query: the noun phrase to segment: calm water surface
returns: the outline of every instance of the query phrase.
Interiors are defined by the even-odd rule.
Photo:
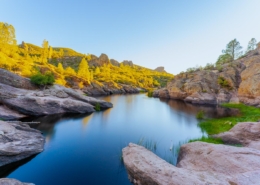
[[[45,150],[36,156],[24,161],[10,165],[0,169],[0,176],[5,177],[18,179],[24,182],[32,182],[38,185],[103,185],[107,184],[112,185],[130,185],[126,171],[120,159],[121,155],[121,149],[126,146],[129,142],[138,142],[142,137],[144,142],[149,141],[156,144],[155,153],[166,160],[174,164],[176,164],[178,148],[181,144],[186,142],[190,139],[201,137],[203,134],[201,130],[197,125],[198,121],[195,117],[196,113],[200,110],[204,110],[208,117],[224,116],[229,113],[226,109],[211,107],[196,106],[179,101],[171,100],[162,100],[153,98],[149,98],[144,94],[136,95],[117,95],[101,98],[114,104],[114,108],[101,112],[97,112],[90,115],[70,116],[65,117],[60,115],[50,116],[34,119],[42,123],[35,127],[42,131],[46,138]],[[173,144],[173,151],[168,150]]]

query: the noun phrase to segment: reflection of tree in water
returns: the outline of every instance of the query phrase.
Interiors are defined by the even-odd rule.
[[[203,111],[204,112],[206,117],[213,118],[225,117],[230,116],[236,115],[239,113],[238,110],[234,109],[225,108],[217,106],[211,105],[196,105],[179,100],[165,99],[160,99],[161,102],[165,102],[166,103],[173,109],[178,111],[188,113],[186,114],[196,115],[199,111]]]
[[[83,128],[86,128],[90,120],[92,119],[93,115],[92,113],[91,115],[89,115],[83,118],[82,121]]]
[[[56,115],[51,115],[39,117],[32,117],[23,119],[20,121],[28,121],[28,122],[32,121],[37,122],[41,122],[38,124],[31,125],[31,127],[37,129],[41,131],[46,138],[46,143],[51,140],[54,136],[56,132],[55,129],[55,125],[59,122],[63,120],[70,119],[80,119],[84,117],[87,117],[86,114],[54,114]]]

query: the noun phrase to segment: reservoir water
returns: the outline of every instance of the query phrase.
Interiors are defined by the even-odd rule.
[[[172,164],[176,164],[178,151],[179,146],[190,139],[199,138],[204,134],[197,125],[196,113],[203,109],[207,117],[211,117],[226,116],[230,112],[226,109],[214,107],[197,106],[174,100],[164,100],[153,98],[149,98],[144,94],[136,95],[116,95],[100,98],[113,103],[114,107],[104,111],[94,113],[90,115],[55,115],[31,119],[34,121],[40,121],[41,123],[34,127],[42,131],[46,139],[45,148],[43,152],[31,158],[24,161],[6,166],[0,169],[0,177],[15,178],[23,182],[31,182],[39,185],[130,185],[126,172],[121,159],[121,150],[131,142],[137,143],[141,141],[144,144],[152,146],[154,152],[161,157]]]

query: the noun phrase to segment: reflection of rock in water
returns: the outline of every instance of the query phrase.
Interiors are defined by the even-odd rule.
[[[6,177],[14,171],[19,167],[25,164],[33,159],[36,155],[34,155],[30,157],[16,162],[9,164],[8,164],[4,166],[0,167],[0,178],[2,178]]]
[[[42,131],[46,138],[46,142],[52,138],[55,134],[55,130],[54,128],[57,123],[62,120],[71,119],[78,119],[83,118],[91,114],[54,114],[56,115],[51,115],[40,117],[32,117],[23,119],[20,121],[31,121],[40,122],[40,124],[37,124],[31,125],[31,127],[39,130]]]
[[[167,103],[172,109],[179,111],[184,112],[188,114],[196,115],[199,111],[203,111],[204,112],[206,117],[213,118],[225,117],[230,116],[238,115],[239,114],[239,110],[235,109],[231,109],[217,106],[203,105],[196,105],[179,100],[167,99],[161,99],[160,97],[160,101],[163,102]]]

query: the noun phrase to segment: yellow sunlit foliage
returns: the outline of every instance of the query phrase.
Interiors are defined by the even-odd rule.
[[[143,88],[153,88],[163,86],[174,77],[168,73],[159,72],[135,65],[131,66],[120,64],[120,67],[110,64],[106,64],[102,66],[94,67],[95,66],[89,67],[88,63],[91,59],[92,55],[88,54],[87,55],[79,53],[69,48],[55,47],[51,47],[48,41],[44,40],[41,47],[28,43],[23,42],[19,45],[16,44],[15,34],[15,30],[13,26],[6,23],[0,22],[0,68],[6,69],[23,76],[28,77],[32,76],[35,68],[41,69],[43,71],[51,71],[54,75],[56,84],[68,86],[67,79],[76,79],[79,88],[83,88],[87,84],[94,82],[102,87],[104,82],[111,84],[115,87],[119,87],[121,83]]]

